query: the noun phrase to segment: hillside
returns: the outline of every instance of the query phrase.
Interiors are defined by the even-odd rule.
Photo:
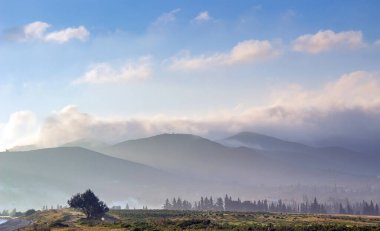
[[[0,153],[0,174],[1,178],[0,187],[1,192],[0,203],[3,207],[12,208],[12,201],[18,201],[18,208],[38,208],[44,205],[54,205],[58,202],[64,205],[71,195],[89,188],[93,189],[109,202],[114,201],[124,201],[128,198],[132,198],[138,202],[143,198],[144,202],[148,202],[154,205],[156,199],[153,194],[157,196],[157,192],[170,195],[172,185],[180,185],[186,190],[186,179],[140,164],[125,160],[115,158],[95,152],[81,148],[69,147],[61,147],[59,148],[53,148],[22,152],[4,152]],[[156,204],[161,203],[162,200],[157,199]],[[182,192],[179,188],[178,193]]]
[[[349,158],[340,160],[343,156],[333,148],[314,148],[301,145],[299,151],[258,150],[246,147],[228,147],[213,141],[197,136],[185,134],[163,134],[147,138],[127,141],[102,149],[101,153],[78,147],[62,147],[20,152],[0,152],[0,186],[1,194],[0,203],[3,208],[39,208],[46,205],[66,204],[67,199],[75,193],[91,188],[108,203],[125,206],[126,203],[141,208],[145,203],[158,209],[166,197],[185,196],[190,199],[210,194],[222,196],[227,193],[248,198],[252,197],[301,198],[305,194],[316,195],[315,186],[323,186],[318,193],[326,198],[335,193],[330,190],[338,183],[344,188],[351,189],[369,184],[378,185],[376,178],[353,173],[357,171],[365,172],[365,164],[371,171],[371,166],[377,166],[378,162],[369,163],[357,162],[348,163]],[[326,162],[325,158],[329,152],[335,155],[331,162]],[[349,191],[341,191],[341,195],[355,196]],[[360,194],[362,199],[368,195]]]
[[[273,158],[271,152],[243,147],[228,147],[198,136],[183,134],[164,134],[143,139],[133,140],[123,142],[104,149],[103,152],[115,157],[133,161],[178,174],[194,176],[198,178],[221,181],[222,182],[238,182],[242,184],[265,184],[269,185],[282,184],[295,184],[299,183],[310,184],[329,184],[337,180],[341,182],[350,183],[359,181],[356,177],[343,174],[337,172],[332,169],[328,171],[322,171],[317,168],[313,169],[291,162]]]
[[[225,145],[235,147],[247,147],[256,150],[261,150],[261,153],[268,157],[282,162],[315,169],[328,170],[334,170],[342,173],[358,175],[376,176],[380,175],[380,159],[378,156],[361,153],[340,147],[313,147],[294,142],[291,142],[268,136],[256,133],[248,132],[243,132],[222,140],[219,142]]]
[[[63,227],[63,230],[169,230],[256,230],[260,231],[273,230],[345,230],[349,231],[360,230],[378,230],[380,223],[380,216],[351,215],[342,215],[336,214],[332,215],[322,214],[295,214],[256,212],[230,212],[226,211],[222,212],[208,211],[180,211],[158,210],[111,210],[105,217],[104,221],[91,222],[83,220],[83,215],[71,209],[65,209],[61,210],[39,211],[32,215],[24,218],[34,222],[23,230],[25,231],[58,229]]]

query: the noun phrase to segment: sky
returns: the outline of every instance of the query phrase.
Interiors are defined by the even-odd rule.
[[[255,131],[292,140],[299,140],[313,144],[330,144],[325,140],[344,139],[375,140],[380,137],[380,40],[380,1],[222,1],[149,1],[29,0],[0,0],[0,150],[22,145],[54,146],[79,139],[95,139],[111,143],[163,133],[191,133],[216,139],[241,131]]]

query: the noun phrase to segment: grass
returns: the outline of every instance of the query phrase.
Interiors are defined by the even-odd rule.
[[[129,230],[137,231],[142,230],[149,230],[151,231],[160,230],[164,231],[169,230],[260,230],[266,231],[271,230],[292,230],[296,231],[301,230],[337,230],[380,230],[380,216],[331,215],[284,214],[276,213],[271,213],[209,212],[187,211],[147,210],[114,210],[109,212],[103,221],[89,221],[84,218],[83,214],[77,211],[69,209],[62,210],[53,210],[42,212],[38,212],[26,218],[34,222],[33,224],[23,229],[24,231],[37,230]]]

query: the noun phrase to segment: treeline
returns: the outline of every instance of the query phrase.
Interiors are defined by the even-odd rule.
[[[26,212],[22,212],[18,211],[15,209],[11,210],[6,210],[0,211],[0,216],[1,216],[17,217],[25,215],[30,215],[30,214],[35,212],[35,210],[33,209],[27,210]],[[57,205],[56,207],[52,206],[49,206],[45,205],[42,207],[42,211],[53,210],[59,210],[65,208],[67,208],[67,206]]]
[[[307,201],[300,203],[294,201],[285,203],[281,200],[276,201],[260,200],[249,201],[247,200],[243,201],[239,199],[234,200],[231,196],[226,195],[224,199],[220,197],[213,199],[213,197],[201,197],[200,200],[192,203],[179,197],[171,200],[167,199],[166,200],[162,208],[169,210],[185,210],[208,211],[230,211],[253,212],[276,212],[321,214],[326,213],[347,214],[380,215],[379,209],[379,205],[374,203],[373,201],[368,202],[366,201],[350,203],[347,199],[345,203],[321,203],[315,198],[311,201]]]
[[[15,209],[14,209],[10,211],[8,210],[2,210],[4,211],[0,212],[0,216],[8,216],[12,217],[20,215],[21,213],[19,212]]]
[[[22,212],[18,211],[15,209],[14,209],[10,211],[8,210],[2,210],[4,211],[0,212],[0,216],[13,217],[17,217],[25,215],[27,216],[32,214],[36,211],[33,209],[27,210],[26,212]]]

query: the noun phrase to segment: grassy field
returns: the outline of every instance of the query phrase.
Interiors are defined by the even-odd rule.
[[[115,210],[108,213],[104,221],[87,221],[81,213],[70,209],[54,210],[39,212],[24,218],[34,221],[32,225],[22,230],[31,230],[136,230],[237,230],[324,230],[380,230],[380,216],[330,215],[281,214],[271,213],[249,213],[227,212],[206,212],[184,211],[148,210]]]

